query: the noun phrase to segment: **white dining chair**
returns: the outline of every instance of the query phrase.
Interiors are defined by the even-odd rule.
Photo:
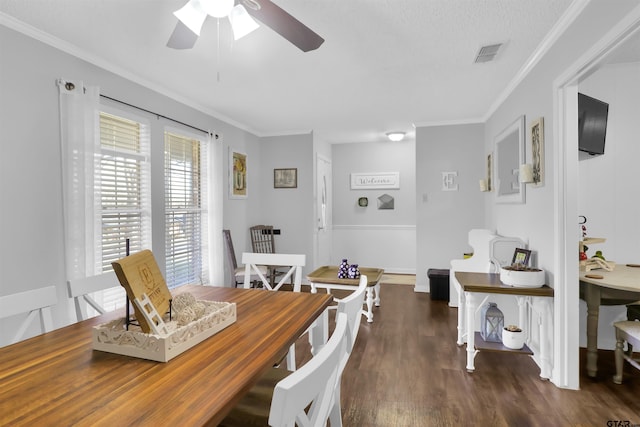
[[[346,352],[344,353],[340,362],[340,372],[343,372],[353,350],[358,333],[362,317],[361,315],[365,297],[365,293],[368,283],[367,275],[361,275],[358,287],[355,291],[348,296],[338,301],[336,317],[343,313],[347,316],[348,323]],[[332,396],[330,415],[331,427],[337,427],[342,426],[341,405],[341,376],[339,376],[336,381],[334,392]]]
[[[270,370],[287,376],[280,379],[271,390],[270,407],[269,401],[260,396],[252,395],[252,390],[230,413],[219,425],[219,427],[250,426],[262,426],[283,427],[296,425],[314,427],[326,426],[330,411],[336,382],[341,376],[344,367],[341,362],[347,352],[347,340],[349,325],[346,313],[338,313],[335,328],[331,337],[324,347],[303,366],[296,371],[287,375],[287,371],[280,369]]]
[[[257,274],[264,289],[272,291],[280,290],[289,279],[293,277],[293,292],[301,292],[302,270],[306,262],[306,255],[302,254],[280,254],[248,253],[246,252],[242,254],[242,261],[245,266],[244,288],[251,288],[250,278],[252,274]],[[277,284],[272,284],[261,268],[270,266],[288,266],[286,273],[282,276]],[[291,371],[296,370],[295,353],[295,344],[292,344],[286,358],[287,368]]]
[[[87,309],[89,305],[99,314],[103,314],[107,311],[92,298],[91,294],[100,291],[116,287],[120,287],[120,283],[115,273],[114,271],[88,277],[69,280],[67,283],[69,297],[74,299],[77,321],[81,321],[89,318]]]
[[[612,381],[617,384],[622,384],[624,365],[625,360],[632,366],[637,369],[640,369],[640,359],[633,357],[633,347],[638,348],[640,347],[640,321],[620,321],[614,323],[614,327],[616,336],[616,347],[614,352],[616,371]],[[628,347],[626,353],[624,350],[624,343],[626,342]]]
[[[12,344],[22,340],[27,329],[35,317],[39,315],[41,334],[53,330],[53,323],[51,313],[51,307],[57,304],[57,296],[55,286],[45,287],[0,297],[0,318],[2,319],[26,313],[27,315],[18,328],[14,337],[10,343]]]
[[[302,268],[306,263],[306,256],[303,254],[283,254],[277,253],[273,254],[267,253],[250,253],[246,252],[242,254],[242,262],[245,266],[245,270],[244,287],[248,289],[251,285],[250,280],[252,274],[258,275],[259,280],[266,289],[271,290],[278,290],[289,280],[293,277],[293,288],[294,292],[300,292],[302,279]],[[267,269],[274,266],[287,266],[287,271],[282,275],[277,283],[272,283],[269,277],[261,271],[260,267],[267,267]]]

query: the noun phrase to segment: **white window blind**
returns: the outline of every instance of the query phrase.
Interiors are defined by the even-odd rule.
[[[208,274],[207,251],[208,253],[207,225],[207,144],[198,139],[166,131],[165,136],[165,184],[166,246],[166,280],[169,288],[191,283],[202,283],[207,281]]]
[[[100,112],[100,155],[96,162],[96,198],[99,205],[96,226],[100,228],[101,241],[96,250],[96,275],[112,270],[111,262],[126,256],[126,242],[128,238],[130,254],[151,247],[150,182],[150,167],[149,163],[150,149],[148,126],[136,121],[104,112]],[[107,311],[123,306],[125,299],[123,288],[117,287],[96,296]]]

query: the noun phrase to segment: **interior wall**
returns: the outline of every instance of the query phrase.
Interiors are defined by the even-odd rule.
[[[596,250],[601,250],[606,258],[619,264],[637,263],[640,258],[640,228],[636,226],[640,213],[640,204],[633,195],[637,193],[637,181],[632,173],[636,170],[640,152],[637,127],[640,108],[640,62],[605,66],[597,71],[578,85],[580,92],[610,104],[604,155],[591,157],[579,162],[579,193],[578,204],[580,214],[587,217],[587,235],[591,237],[602,237],[607,239],[605,243],[590,245],[587,255],[593,256]],[[600,311],[598,348],[615,350],[615,338],[611,332],[615,321],[626,320],[626,306],[601,306]],[[580,322],[580,345],[586,348],[586,322]],[[586,303],[580,301],[580,319],[586,319]]]
[[[334,144],[332,148],[333,186],[333,264],[339,264],[343,258],[347,258],[350,264],[356,263],[361,266],[378,267],[390,272],[415,273],[415,226],[416,216],[415,193],[415,141],[406,140],[399,142],[387,142]],[[351,189],[350,184],[351,173],[376,173],[379,172],[400,172],[400,189]],[[394,209],[378,209],[378,197],[387,194],[394,198]],[[359,197],[368,197],[368,207],[357,206]]]
[[[556,251],[555,209],[556,211],[554,166],[555,154],[562,141],[555,141],[554,124],[555,115],[553,84],[570,67],[575,63],[630,11],[638,4],[633,1],[608,2],[600,1],[590,1],[580,15],[566,30],[561,37],[508,97],[500,105],[486,122],[485,135],[485,151],[493,150],[495,136],[499,133],[520,114],[526,115],[527,132],[530,121],[543,116],[545,129],[545,170],[544,185],[537,188],[527,186],[526,203],[510,205],[498,204],[489,199],[485,206],[487,214],[487,228],[492,228],[502,235],[519,237],[529,242],[529,247],[537,253],[538,266],[547,271],[547,283],[556,288],[556,300],[554,304],[555,335],[577,340],[575,347],[571,347],[570,354],[558,354],[558,343],[554,343],[554,358],[563,358],[559,364],[554,360],[553,382],[559,385],[571,388],[578,388],[578,342],[580,315],[578,311],[578,283],[559,283],[556,279],[556,273],[560,278],[563,272],[555,272]],[[527,134],[527,160],[531,159],[530,139]],[[567,299],[567,304],[558,304],[558,294]],[[569,371],[561,372],[555,369],[560,365],[567,367]],[[576,232],[575,241],[566,243],[577,245],[578,237]],[[564,171],[567,165],[559,165],[560,171]],[[562,327],[562,335],[557,329]],[[560,319],[569,319],[566,323]]]
[[[259,193],[260,205],[253,208],[250,213],[250,225],[266,224],[281,230],[281,234],[275,236],[275,243],[277,252],[284,253],[302,253],[306,255],[306,265],[303,271],[303,277],[315,268],[313,264],[313,231],[314,217],[313,213],[314,199],[314,189],[313,134],[307,134],[265,137],[260,138],[260,175],[255,187]],[[274,188],[274,172],[275,168],[297,168],[297,188]]]
[[[142,86],[6,27],[0,25],[0,49],[2,53],[0,64],[0,127],[3,133],[3,153],[0,157],[0,233],[3,243],[0,249],[0,296],[50,285],[56,285],[59,304],[53,309],[54,327],[60,327],[76,319],[67,295],[63,235],[60,136],[57,79],[81,80],[86,85],[99,86],[104,94],[204,129],[208,129],[222,134],[226,144],[240,144],[250,148],[255,142],[255,136]],[[150,115],[152,146],[152,156],[161,156],[164,138],[162,131],[165,124],[176,127],[170,122],[159,121],[155,115]],[[19,318],[0,321],[0,345],[6,344]],[[152,194],[161,193],[165,183],[153,171]],[[225,207],[225,217],[243,218],[243,206],[236,206],[231,215]],[[163,240],[154,235],[153,251],[164,254]],[[29,333],[37,333],[36,323]],[[157,257],[159,264],[163,264],[163,257]],[[155,211],[154,218],[163,213]],[[152,201],[155,210],[158,201]]]
[[[416,168],[417,241],[416,262],[416,291],[428,291],[427,269],[431,268],[449,269],[451,259],[463,259],[464,253],[471,250],[468,244],[468,230],[475,228],[482,228],[485,222],[483,205],[488,193],[480,193],[479,180],[486,176],[486,156],[483,143],[483,124],[465,124],[467,125],[420,127],[416,129],[417,138],[415,160]],[[458,191],[442,191],[442,172],[457,172],[456,182]]]

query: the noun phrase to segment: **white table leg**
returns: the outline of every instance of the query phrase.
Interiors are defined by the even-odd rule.
[[[475,348],[475,322],[478,297],[472,293],[468,292],[465,292],[466,306],[466,314],[467,358],[467,364],[466,368],[468,372],[472,372],[475,370],[474,359],[477,352]]]
[[[544,298],[541,302],[543,305],[543,312],[541,316],[540,329],[540,349],[541,369],[540,378],[547,380],[551,377],[551,363],[550,344],[551,340],[549,336],[552,330],[552,316],[553,310],[550,298]]]
[[[366,314],[368,323],[372,323],[373,321],[373,311],[372,313],[373,304],[374,300],[373,293],[374,292],[373,287],[367,287],[366,290],[366,300],[367,310]]]
[[[466,311],[466,305],[465,294],[460,287],[456,285],[458,296],[458,305],[457,309],[458,319],[458,328],[457,345],[462,346],[465,342],[466,319],[465,315]]]
[[[379,307],[381,302],[380,293],[380,288],[381,290],[380,284],[379,282],[374,285],[375,291],[375,296],[374,303],[376,307]]]
[[[310,283],[310,292],[314,294],[317,293],[317,289],[315,285],[315,283],[311,282]]]

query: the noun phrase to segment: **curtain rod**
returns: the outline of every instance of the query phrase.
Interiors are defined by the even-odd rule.
[[[175,119],[166,116],[146,109],[141,107],[136,106],[126,102],[110,97],[106,95],[100,94],[100,97],[122,104],[145,112],[154,115],[159,118],[163,118],[198,131],[211,135],[213,135],[216,139],[220,138],[218,134],[213,134],[212,132],[196,127]]]

